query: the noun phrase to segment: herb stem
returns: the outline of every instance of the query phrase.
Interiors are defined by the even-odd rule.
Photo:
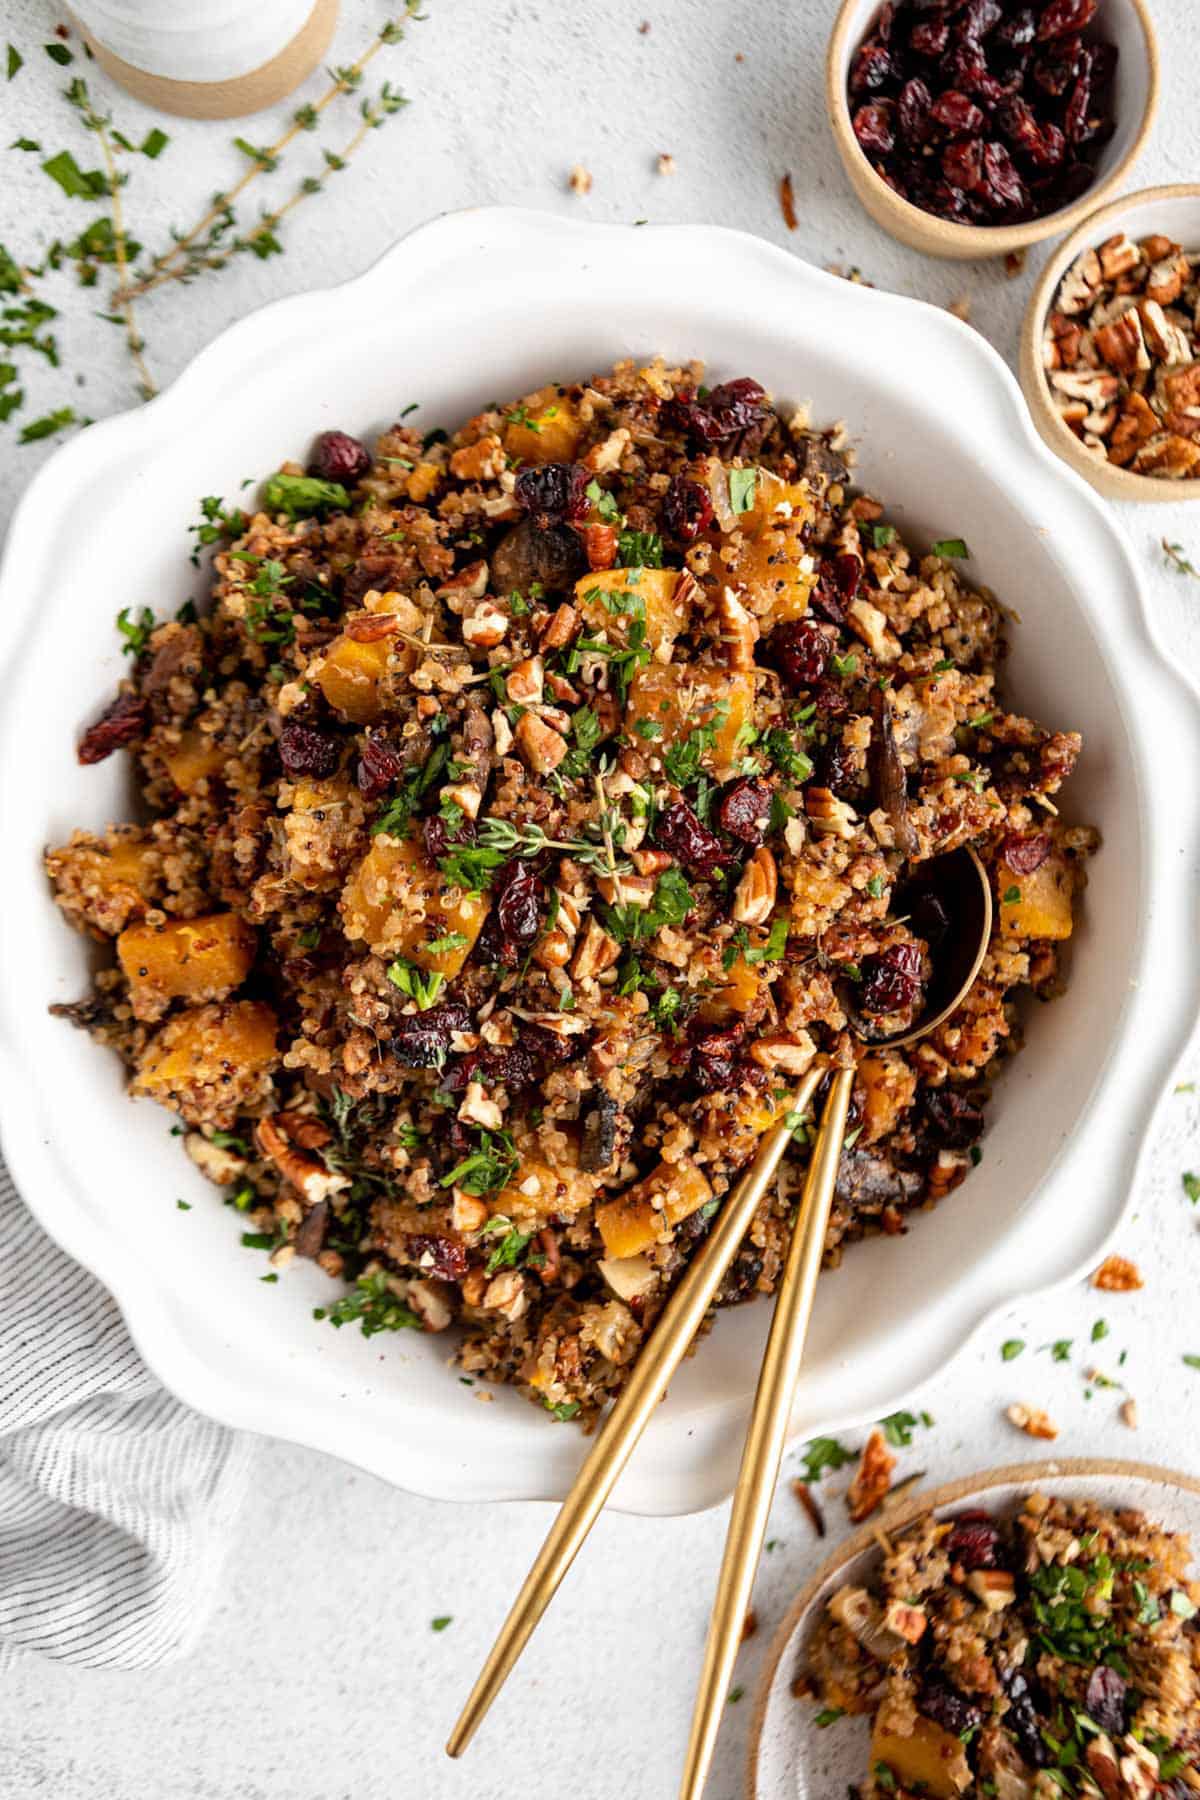
[[[125,289],[127,282],[126,236],[120,192],[120,183],[109,134],[104,120],[97,114],[95,128],[101,146],[112,202],[113,245],[117,268],[119,293]],[[123,320],[128,351],[138,375],[142,398],[148,400],[156,396],[158,389],[144,357],[144,342],[135,320],[132,296],[116,299]]]
[[[232,217],[232,206],[259,175],[276,166],[280,155],[303,133],[312,129],[317,118],[337,98],[358,88],[364,71],[382,48],[399,42],[403,34],[398,21],[387,21],[353,64],[336,71],[329,87],[316,101],[296,113],[290,126],[276,141],[259,153],[231,188],[217,195],[198,221],[150,264],[147,274],[128,286],[123,279],[116,297],[118,305],[140,298],[167,282],[185,279],[199,267],[219,270],[239,248],[247,248],[268,231],[314,189],[305,183],[275,212],[266,216],[238,245],[217,256],[186,257],[188,252],[209,229]],[[345,162],[359,147],[375,121],[368,115],[335,161]],[[419,0],[405,0],[405,17],[419,19]]]

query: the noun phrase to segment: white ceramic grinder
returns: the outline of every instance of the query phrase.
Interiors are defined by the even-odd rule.
[[[83,36],[104,72],[137,98],[156,108],[195,118],[227,118],[248,114],[278,102],[310,74],[326,53],[337,18],[339,0],[73,0],[72,11]]]

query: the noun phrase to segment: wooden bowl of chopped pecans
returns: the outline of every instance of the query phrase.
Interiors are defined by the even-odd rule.
[[[1029,303],[1020,337],[1020,378],[1035,425],[1045,442],[1107,498],[1155,503],[1200,499],[1200,183],[1151,187],[1097,210],[1061,243],[1047,265]]]

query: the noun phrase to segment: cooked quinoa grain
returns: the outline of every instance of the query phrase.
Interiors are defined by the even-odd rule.
[[[323,1311],[368,1331],[460,1327],[458,1359],[469,1376],[516,1384],[557,1417],[590,1421],[615,1389],[730,1186],[816,1056],[857,1064],[851,1128],[828,1235],[827,1262],[869,1231],[893,1234],[960,1183],[977,1151],[990,1075],[1019,1042],[1016,995],[1053,996],[1093,833],[1067,824],[1051,800],[1077,761],[1081,740],[1010,712],[996,687],[1004,645],[1000,606],[965,580],[959,539],[924,557],[905,545],[877,498],[856,491],[841,436],[784,413],[748,378],[705,389],[700,366],[624,365],[585,384],[551,385],[471,419],[451,437],[398,424],[371,451],[341,431],[321,435],[308,472],[291,463],[266,481],[251,515],[205,500],[200,539],[215,548],[211,605],[143,633],[121,692],[81,740],[83,761],[129,749],[150,822],[76,835],[46,858],[57,899],[74,925],[114,947],[89,996],[66,1012],[125,1059],[133,1088],[180,1115],[196,1165],[233,1193],[261,1239],[354,1284]],[[902,888],[916,863],[971,843],[994,880],[997,925],[979,980],[957,1013],[913,1049],[882,1042],[920,1012],[945,918]],[[799,1140],[721,1288],[723,1304],[773,1289],[807,1155]]]
[[[856,1792],[864,1800],[999,1796],[999,1800],[1050,1800],[1063,1795],[1120,1800],[1154,1796],[1184,1800],[1200,1791],[1200,1582],[1192,1578],[1189,1540],[1164,1530],[1138,1512],[1034,1494],[1008,1519],[973,1510],[942,1521],[928,1515],[898,1539],[870,1587],[845,1585],[832,1596],[814,1635],[797,1688],[832,1716],[868,1713],[873,1721],[868,1775]]]

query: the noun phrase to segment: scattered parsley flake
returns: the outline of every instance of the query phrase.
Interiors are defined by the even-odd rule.
[[[65,44],[55,42],[42,45],[47,56],[60,67],[70,66],[74,59],[73,54]],[[11,65],[11,46],[10,48],[10,67]]]
[[[1010,1339],[1005,1341],[1001,1347],[1002,1361],[1009,1362],[1020,1356],[1026,1347],[1026,1341],[1019,1339]]]
[[[802,1479],[809,1484],[819,1481],[826,1473],[837,1471],[855,1460],[857,1452],[848,1450],[836,1438],[825,1436],[808,1441],[803,1452],[803,1468]]]
[[[873,547],[877,549],[884,549],[889,547],[894,541],[896,537],[896,529],[890,525],[876,523],[869,526]]]
[[[45,439],[52,436],[76,422],[76,416],[72,407],[62,407],[24,426],[20,434],[19,443],[25,444]]]
[[[7,46],[6,71],[6,80],[11,82],[24,64],[24,58],[11,42]]]
[[[754,467],[749,469],[730,469],[728,479],[730,503],[733,513],[742,514],[752,511],[756,499],[758,472]]]
[[[123,638],[122,653],[136,657],[143,651],[156,624],[155,614],[147,607],[143,607],[135,620],[130,617],[130,608],[122,608],[116,616],[116,628]]]
[[[431,1622],[431,1628],[435,1633],[439,1633],[443,1631],[452,1623],[453,1615],[444,1615],[433,1618]]]
[[[1181,1182],[1184,1193],[1192,1204],[1200,1203],[1200,1177],[1192,1172],[1183,1172]]]
[[[264,510],[273,513],[283,512],[289,519],[311,516],[328,509],[344,510],[350,503],[346,488],[339,483],[304,475],[291,475],[279,471],[263,483],[262,498]]]
[[[961,538],[949,538],[935,541],[931,546],[932,554],[946,559],[957,560],[967,559],[970,555],[966,542]]]

